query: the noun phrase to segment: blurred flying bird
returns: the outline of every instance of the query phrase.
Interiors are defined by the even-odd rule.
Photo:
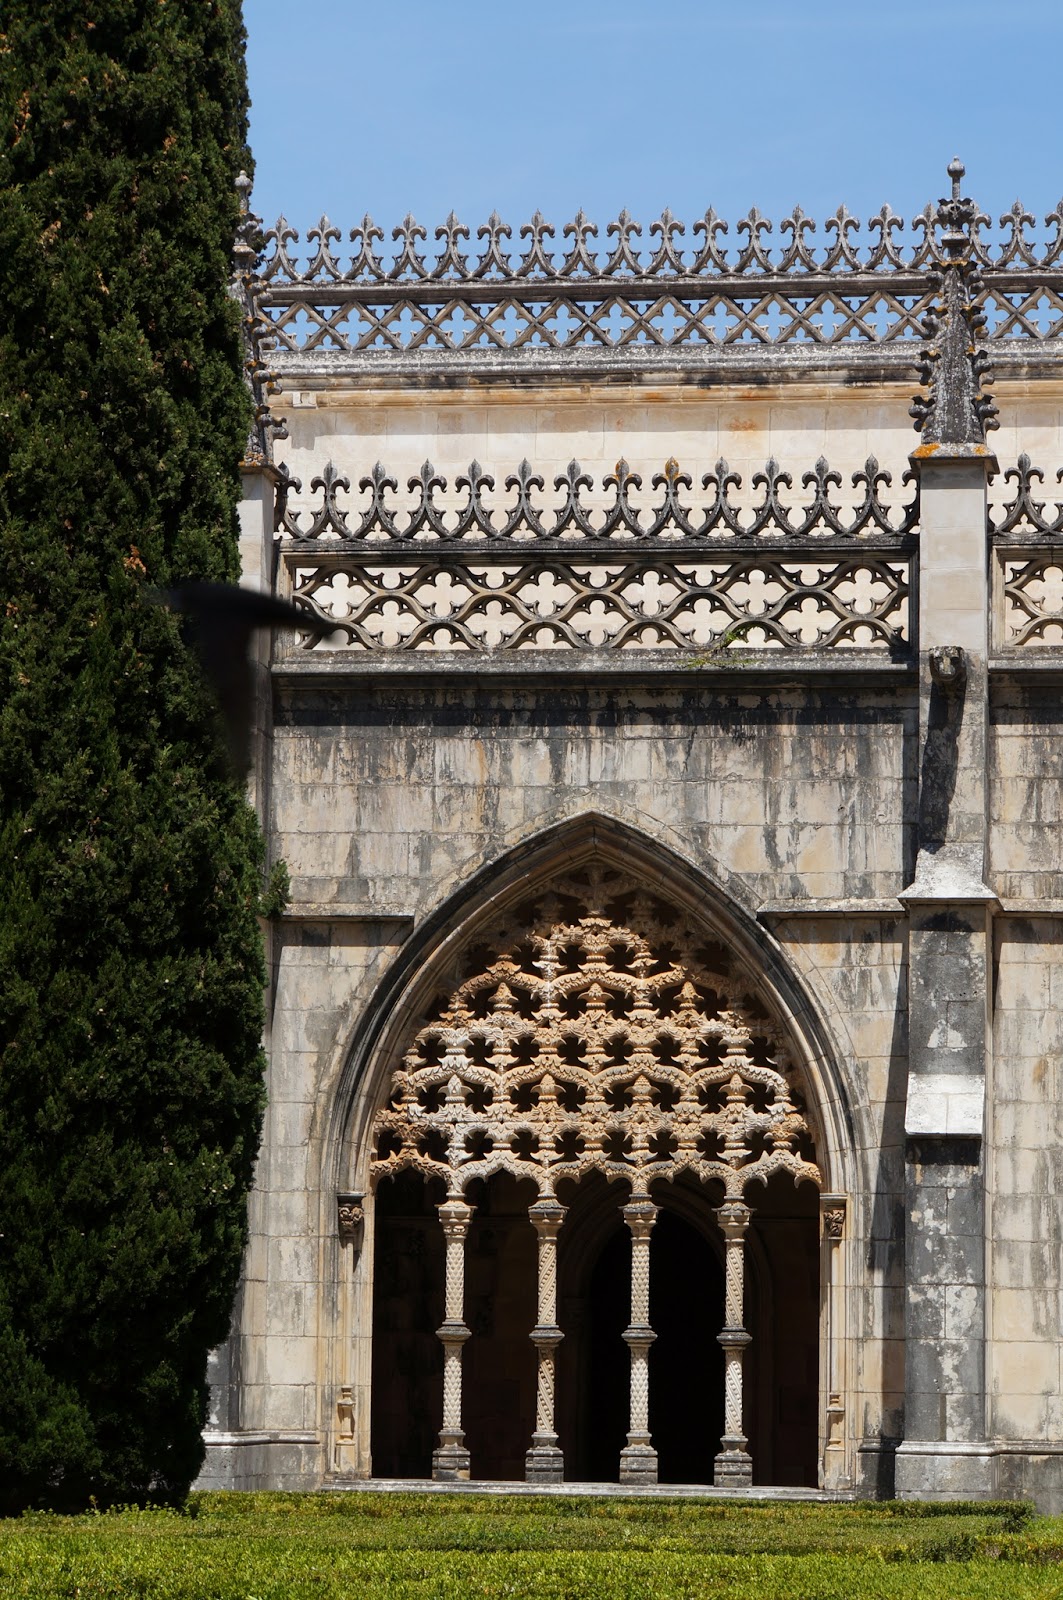
[[[219,706],[234,774],[242,781],[250,764],[250,744],[254,699],[253,665],[250,650],[252,635],[259,630],[282,627],[320,635],[328,629],[310,612],[282,599],[239,586],[205,582],[188,584],[156,593],[150,598],[189,619],[189,641],[196,651]]]

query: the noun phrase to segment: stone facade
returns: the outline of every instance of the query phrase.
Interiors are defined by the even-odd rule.
[[[1051,497],[1063,454],[1063,223],[1039,246],[1020,208],[991,246],[953,168],[953,191],[911,236],[880,216],[864,246],[835,218],[818,251],[792,219],[775,246],[748,220],[730,257],[710,216],[685,257],[666,218],[641,258],[626,223],[598,258],[579,218],[555,258],[540,218],[511,258],[493,220],[476,259],[452,218],[431,262],[415,224],[399,229],[390,266],[367,219],[346,267],[325,221],[305,269],[281,226],[264,261],[238,257],[260,411],[246,466],[245,582],[294,598],[321,629],[262,647],[252,791],[293,896],[270,934],[269,1104],[233,1337],[213,1361],[206,1485],[308,1487],[386,1476],[791,1485],[864,1495],[1027,1496],[1063,1511],[1063,1375],[1060,1370],[1063,775],[1057,732],[1063,664],[1063,514]],[[998,432],[985,390],[981,343],[992,353]]]

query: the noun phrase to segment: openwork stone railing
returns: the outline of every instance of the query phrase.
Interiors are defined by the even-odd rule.
[[[1013,497],[1009,499],[991,487],[989,532],[999,537],[1012,536],[1023,537],[1041,535],[1063,539],[1063,492],[1054,505],[1054,514],[1050,513],[1046,502],[1037,498],[1040,487],[1045,483],[1045,471],[1031,463],[1029,456],[1024,453],[1019,456],[1016,467],[1007,469],[1003,475],[1004,485],[1014,485]],[[1056,482],[1063,485],[1063,468],[1056,472]]]
[[[863,556],[825,563],[759,559],[724,562],[605,562],[449,563],[445,569],[432,562],[407,566],[363,564],[353,571],[327,564],[293,567],[294,597],[331,625],[323,647],[448,651],[471,650],[691,649],[706,646],[891,649],[906,641],[908,621],[908,563]]]
[[[504,505],[496,494],[496,478],[474,461],[454,485],[463,499],[457,506],[444,502],[447,481],[428,460],[407,483],[407,502],[398,501],[398,482],[379,462],[358,481],[358,492],[369,499],[361,508],[352,501],[350,480],[329,463],[310,485],[312,495],[320,494],[320,505],[304,512],[292,509],[291,496],[302,492],[301,480],[287,477],[278,505],[278,530],[300,541],[330,535],[344,540],[491,539],[678,539],[771,537],[793,539],[881,534],[891,537],[909,533],[918,519],[918,498],[891,512],[879,493],[892,485],[892,475],[872,457],[851,477],[856,501],[847,509],[833,493],[842,487],[842,477],[822,458],[799,478],[804,491],[813,491],[803,506],[792,502],[793,476],[771,458],[751,481],[760,498],[747,508],[737,497],[743,480],[722,458],[700,481],[709,498],[699,507],[689,501],[692,479],[672,457],[651,480],[657,503],[648,505],[642,494],[643,478],[621,459],[595,496],[593,480],[574,459],[553,484],[562,497],[554,509],[544,502],[545,479],[525,459],[503,482],[512,503]]]
[[[1063,489],[1055,503],[1044,500],[1045,473],[1022,454],[1016,467],[1003,473],[1004,484],[1012,486],[1010,499],[998,489],[989,514],[996,559],[996,646],[1004,651],[1063,649]],[[1056,482],[1063,485],[1063,468],[1056,473]]]
[[[351,251],[340,251],[341,232],[326,217],[306,234],[313,254],[303,262],[292,253],[299,236],[283,218],[266,235],[268,249],[254,281],[257,312],[277,354],[446,352],[655,348],[879,345],[921,339],[942,259],[940,207],[929,206],[908,225],[886,206],[865,225],[842,208],[820,229],[798,208],[776,228],[754,209],[731,230],[711,209],[689,231],[667,211],[652,225],[644,248],[642,227],[624,212],[605,229],[604,239],[582,213],[558,231],[537,213],[518,235],[495,215],[475,235],[452,215],[434,231],[435,252],[427,248],[427,231],[410,217],[392,231],[393,252],[382,252],[383,232],[368,216],[350,232]],[[973,208],[972,260],[984,270],[985,337],[991,341],[1051,339],[1063,323],[1063,202],[1045,216],[1046,231],[1038,237],[1033,216],[1017,201],[990,237],[990,219]]]
[[[729,955],[675,910],[611,868],[591,867],[559,878],[489,931],[448,991],[437,997],[409,1043],[374,1126],[373,1183],[408,1168],[445,1181],[448,1196],[438,1210],[446,1236],[446,1319],[438,1332],[445,1351],[444,1411],[435,1475],[468,1476],[468,1457],[461,1428],[461,1352],[471,1333],[463,1319],[463,1252],[473,1208],[466,1198],[470,1183],[503,1172],[533,1181],[538,1195],[528,1215],[539,1236],[539,1315],[531,1336],[539,1356],[539,1386],[535,1433],[526,1459],[529,1478],[556,1482],[564,1468],[553,1427],[554,1354],[564,1332],[555,1324],[555,1247],[565,1214],[556,1185],[597,1172],[624,1185],[622,1214],[632,1236],[631,1323],[624,1335],[631,1357],[630,1429],[620,1464],[622,1481],[654,1481],[657,1461],[649,1431],[650,1237],[658,1209],[650,1185],[688,1173],[717,1188],[726,1250],[726,1326],[717,1333],[726,1357],[726,1427],[715,1469],[717,1483],[749,1484],[752,1467],[742,1426],[742,1361],[750,1337],[743,1325],[744,1240],[752,1213],[746,1199],[749,1188],[778,1174],[820,1185],[809,1126],[781,1027],[749,993],[748,978],[733,970]]]
[[[1002,645],[1006,648],[1040,647],[1063,648],[1063,543],[1057,552],[1050,556],[1042,552],[1034,556],[1002,557],[1004,608]]]
[[[593,482],[574,461],[553,485],[562,497],[551,509],[543,503],[544,479],[525,462],[505,480],[509,503],[493,503],[495,479],[474,463],[455,485],[463,500],[444,502],[447,483],[428,463],[408,483],[408,501],[399,508],[396,481],[378,466],[358,485],[368,504],[351,506],[349,481],[330,464],[310,485],[320,505],[297,513],[286,496],[279,518],[292,597],[329,630],[304,636],[302,648],[316,651],[433,652],[761,649],[904,651],[909,640],[910,562],[918,510],[915,499],[891,512],[879,494],[892,480],[871,458],[852,478],[854,498],[848,509],[835,497],[843,479],[822,460],[801,478],[807,503],[792,504],[792,477],[772,461],[752,479],[758,500],[746,507],[735,498],[743,480],[722,461],[701,480],[710,497],[701,507],[690,503],[691,478],[672,460],[653,480],[653,504],[640,503],[641,477],[621,461],[596,495]]]

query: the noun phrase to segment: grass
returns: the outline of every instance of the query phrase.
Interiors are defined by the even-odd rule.
[[[0,1523],[0,1595],[5,1600],[371,1600],[464,1600],[468,1597],[564,1600],[692,1600],[719,1595],[748,1600],[1029,1600],[1063,1596],[1063,1519],[1034,1518],[1024,1505],[901,1506],[894,1503],[828,1505],[770,1502],[564,1499],[353,1493],[349,1494],[199,1494],[191,1497],[185,1512],[123,1510],[74,1518],[35,1513]]]

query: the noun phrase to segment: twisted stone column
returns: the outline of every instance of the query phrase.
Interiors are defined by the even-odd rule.
[[[472,1333],[464,1321],[465,1243],[474,1208],[460,1198],[450,1197],[438,1208],[446,1239],[445,1298],[445,1321],[437,1332],[444,1349],[443,1415],[439,1446],[433,1454],[432,1476],[438,1480],[469,1479],[470,1455],[464,1444],[464,1435],[461,1424],[462,1384],[462,1347]]]
[[[621,1209],[632,1236],[631,1305],[631,1322],[623,1337],[631,1352],[630,1405],[630,1424],[626,1446],[620,1453],[620,1479],[621,1483],[657,1483],[657,1453],[652,1444],[648,1424],[648,1352],[656,1336],[649,1323],[649,1258],[650,1236],[657,1217],[657,1206],[647,1198],[630,1202]]]
[[[531,1447],[526,1455],[526,1479],[531,1482],[562,1482],[564,1478],[564,1461],[554,1426],[555,1404],[555,1372],[556,1350],[564,1335],[556,1323],[557,1259],[557,1238],[566,1210],[553,1198],[537,1200],[529,1209],[529,1216],[538,1236],[538,1300],[537,1323],[530,1336],[538,1354],[536,1425]]]
[[[747,1439],[743,1432],[743,1362],[745,1349],[752,1340],[743,1325],[744,1293],[744,1242],[751,1214],[750,1208],[741,1202],[727,1202],[715,1211],[725,1238],[725,1325],[717,1339],[725,1351],[725,1430],[714,1465],[714,1484],[719,1487],[746,1487],[752,1482],[752,1459],[747,1450]]]

